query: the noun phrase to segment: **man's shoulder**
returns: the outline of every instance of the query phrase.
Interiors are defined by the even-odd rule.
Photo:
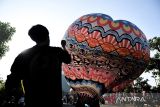
[[[26,49],[21,52],[17,57],[23,57],[30,56],[33,52],[34,54],[34,49],[35,51],[34,47],[32,47],[27,49]]]
[[[61,47],[51,46],[49,46],[50,48],[55,49],[63,49]]]
[[[26,49],[22,51],[19,55],[24,55],[29,53],[33,51],[33,47]]]
[[[50,47],[49,46],[50,50],[55,51],[61,51],[64,50],[60,47],[57,47],[53,46],[55,47],[51,46]]]
[[[28,56],[29,57],[38,52],[42,53],[46,52],[44,53],[48,52],[47,53],[49,52],[50,53],[58,53],[63,51],[64,50],[60,47],[51,46],[45,47],[42,48],[41,46],[41,48],[33,46],[33,47],[26,49],[19,54],[18,56],[21,57],[27,57]]]

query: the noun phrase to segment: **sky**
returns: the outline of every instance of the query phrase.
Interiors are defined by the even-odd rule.
[[[60,42],[64,35],[68,27],[78,18],[83,15],[91,13],[101,13],[106,14],[110,16],[115,20],[127,20],[133,23],[139,27],[143,32],[146,35],[147,39],[153,38],[155,36],[160,36],[160,20],[159,22],[160,16],[160,0],[0,0],[0,21],[5,22],[9,22],[12,26],[16,28],[16,33],[13,35],[12,40],[8,43],[9,47],[9,51],[6,54],[0,61],[0,76],[5,80],[7,75],[10,74],[10,68],[16,56],[22,51],[36,44],[30,39],[28,35],[28,31],[30,27],[36,24],[41,24],[47,27],[50,33],[51,46],[60,46]],[[148,84],[155,85],[153,78],[151,78],[149,74],[142,74],[142,78],[143,77],[150,80]]]

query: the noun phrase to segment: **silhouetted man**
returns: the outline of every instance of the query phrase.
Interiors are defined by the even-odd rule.
[[[8,77],[6,83],[6,88],[10,88],[17,87],[20,83],[21,80],[23,80],[23,84],[25,93],[25,99],[26,107],[61,107],[62,105],[62,97],[61,76],[61,66],[63,62],[67,64],[71,62],[71,58],[69,54],[66,50],[65,47],[66,43],[63,39],[61,42],[63,49],[58,47],[53,47],[49,46],[50,41],[49,38],[49,32],[46,27],[43,26],[38,24],[34,26],[30,29],[28,33],[32,40],[36,42],[36,45],[31,48],[28,49],[18,55],[15,60],[11,68],[11,73]]]

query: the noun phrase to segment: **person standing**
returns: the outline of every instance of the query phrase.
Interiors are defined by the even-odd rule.
[[[36,45],[20,53],[15,59],[11,67],[11,74],[7,76],[6,85],[6,89],[9,90],[16,87],[20,84],[20,83],[22,79],[25,93],[25,106],[28,107],[62,107],[62,96],[61,75],[61,70],[62,63],[64,63],[69,64],[71,61],[71,57],[69,53],[67,51],[65,47],[66,43],[65,39],[61,41],[62,48],[58,47],[52,47],[48,44],[50,44],[49,33],[48,29],[44,26],[39,24],[32,26],[28,33],[28,34],[32,40],[36,42]]]

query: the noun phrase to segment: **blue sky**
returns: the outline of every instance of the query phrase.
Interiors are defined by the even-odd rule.
[[[160,1],[158,0],[0,0],[0,21],[5,22],[10,22],[12,26],[16,27],[16,33],[13,35],[12,40],[7,44],[10,46],[10,50],[5,54],[7,55],[0,60],[0,76],[6,79],[6,75],[10,74],[10,67],[13,62],[15,57],[22,51],[27,48],[34,45],[34,42],[31,41],[27,34],[28,30],[31,26],[39,23],[44,25],[48,28],[50,32],[51,44],[53,46],[60,46],[60,42],[68,27],[72,22],[81,16],[86,14],[93,13],[102,13],[106,14],[110,16],[115,20],[121,20],[119,19],[127,20],[133,23],[139,27],[144,33],[148,39],[156,36],[160,36]],[[145,78],[150,78],[150,85],[154,81],[146,74],[144,74]]]

